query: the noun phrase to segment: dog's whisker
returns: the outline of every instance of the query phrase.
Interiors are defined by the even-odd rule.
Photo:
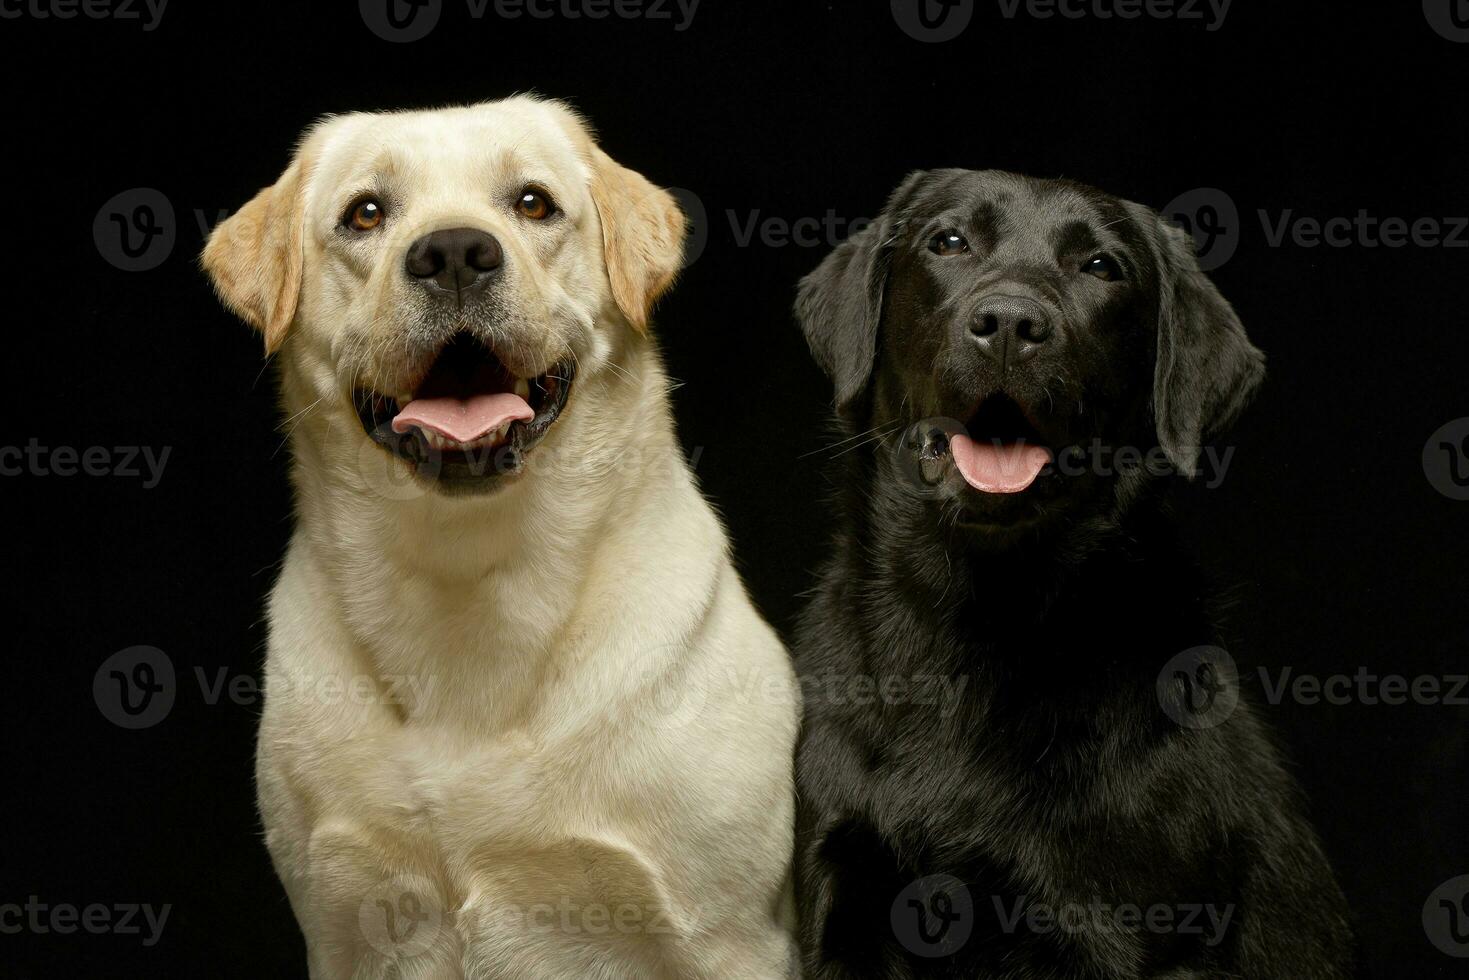
[[[607,367],[624,379],[630,382],[634,382],[637,380],[627,370],[621,367],[614,362],[610,360],[607,363]]]
[[[272,351],[267,356],[260,370],[251,384],[252,389],[256,386],[274,361],[277,351]]]
[[[803,454],[797,458],[803,459],[816,454],[830,451],[851,442],[869,436],[885,426],[879,425],[865,431]],[[901,422],[890,424],[900,426]]]
[[[298,412],[283,422],[283,426],[287,425],[291,427],[286,430],[280,443],[272,453],[270,458],[275,458],[283,448],[287,445],[294,430],[305,418],[309,414],[320,405],[325,396],[319,398],[310,405]]]
[[[310,405],[284,420],[280,425],[284,426],[288,425],[293,421],[298,419],[314,409],[320,404],[324,397],[319,398]]]
[[[905,426],[901,421],[886,430],[860,442],[850,446],[840,452],[833,454],[833,458],[837,458],[860,448],[874,442],[880,442],[894,434]]]

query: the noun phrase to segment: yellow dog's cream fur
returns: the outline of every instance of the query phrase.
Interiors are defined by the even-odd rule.
[[[732,567],[724,530],[697,489],[673,432],[663,369],[646,329],[650,307],[678,270],[684,222],[670,196],[606,157],[574,114],[556,102],[522,98],[455,109],[332,117],[310,130],[283,176],[214,232],[203,259],[225,303],[257,327],[279,359],[293,454],[298,523],[270,604],[270,634],[256,776],[268,847],[307,940],[312,977],[705,978],[784,978],[792,961],[786,888],[792,825],[791,760],[799,700],[785,650],[754,609]],[[449,497],[420,483],[363,433],[350,401],[354,383],[395,395],[415,367],[406,353],[426,340],[420,300],[402,272],[404,248],[427,230],[470,225],[492,232],[505,248],[505,302],[480,329],[523,377],[543,371],[570,351],[580,368],[568,405],[521,473],[493,496]],[[364,188],[385,197],[385,227],[364,236],[343,235],[342,213]],[[548,189],[564,212],[556,222],[530,223],[512,205],[526,182]]]

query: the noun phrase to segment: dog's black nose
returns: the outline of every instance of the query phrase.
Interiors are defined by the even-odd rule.
[[[409,275],[423,284],[456,294],[481,290],[503,264],[503,251],[497,239],[485,231],[472,228],[456,228],[432,232],[413,242],[406,255],[405,268]]]
[[[970,332],[982,353],[1000,364],[1002,368],[1028,360],[1036,355],[1053,334],[1053,325],[1050,316],[1038,302],[1024,297],[1005,295],[987,297],[976,309],[970,324]]]

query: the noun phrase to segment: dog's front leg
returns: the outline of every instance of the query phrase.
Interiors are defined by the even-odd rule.
[[[300,919],[307,941],[312,980],[448,980],[462,976],[463,947],[455,926],[455,910],[428,867],[420,867],[404,854],[402,842],[371,831],[363,824],[338,817],[319,824],[310,835],[306,895]]]
[[[851,860],[854,833],[850,824],[831,815],[818,815],[814,801],[802,800],[796,855],[797,898],[805,975],[809,980],[869,980],[906,975],[894,958],[888,923],[872,912],[888,876],[868,862]]]

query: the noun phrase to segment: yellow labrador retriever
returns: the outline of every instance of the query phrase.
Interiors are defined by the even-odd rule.
[[[680,268],[684,220],[673,198],[601,152],[576,114],[557,102],[520,98],[457,109],[333,117],[310,129],[283,175],[212,234],[202,260],[225,304],[259,329],[279,362],[293,458],[298,523],[273,596],[257,776],[268,847],[306,937],[312,977],[784,978],[793,963],[786,884],[792,832],[792,754],[798,693],[783,645],[754,610],[731,564],[724,530],[699,492],[672,431],[666,377],[648,330],[650,308]]]

